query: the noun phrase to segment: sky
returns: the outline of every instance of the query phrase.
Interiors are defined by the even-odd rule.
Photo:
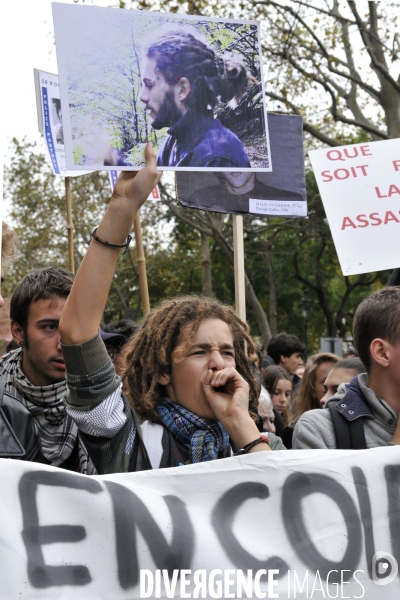
[[[0,41],[1,91],[0,100],[1,104],[0,117],[0,197],[2,197],[2,162],[7,163],[8,151],[8,140],[14,137],[21,139],[25,136],[30,140],[41,140],[38,128],[33,69],[35,68],[54,73],[58,73],[54,40],[51,0],[0,0]],[[86,4],[105,6],[113,5],[113,0],[87,0]],[[73,4],[73,0],[63,0],[64,3]],[[4,207],[6,215],[9,207]]]
[[[30,140],[41,140],[38,128],[33,68],[37,68],[51,72],[57,73],[57,66],[55,48],[53,40],[53,30],[51,4],[51,0],[3,0],[0,4],[0,60],[2,85],[0,117],[0,197],[2,197],[2,188],[3,162],[7,163],[8,153],[8,140],[14,137],[21,139],[25,136]],[[3,216],[7,217],[10,206],[3,205]],[[66,0],[69,4],[73,0]]]
[[[38,137],[37,117],[33,70],[35,68],[50,72],[57,73],[57,65],[54,39],[51,0],[1,0],[0,5],[0,31],[2,82],[2,90],[7,89],[9,93],[1,95],[3,121],[2,125],[2,136],[8,138],[15,136],[20,138],[25,135],[30,138]],[[109,6],[113,4],[113,0],[87,0],[85,4],[103,6]],[[73,4],[73,0],[63,0],[63,3]]]
[[[5,83],[9,93],[2,95],[2,108],[3,120],[2,127],[3,139],[14,136],[21,138],[25,135],[30,138],[34,138],[38,136],[36,104],[33,71],[34,67],[47,71],[57,73],[57,67],[55,49],[53,39],[53,29],[51,5],[51,0],[8,0],[0,3],[1,43],[2,48],[1,61],[3,87]]]

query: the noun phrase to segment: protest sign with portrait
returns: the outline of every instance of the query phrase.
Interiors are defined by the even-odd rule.
[[[88,6],[79,6],[54,3],[53,8],[55,34],[62,104],[64,108],[63,125],[67,167],[78,169],[137,170],[144,165],[144,146],[151,141],[158,155],[158,167],[163,170],[203,170],[226,171],[247,170],[270,171],[272,167],[269,148],[260,44],[259,25],[256,21],[243,21]]]
[[[307,217],[307,204],[303,147],[303,130],[301,117],[268,113],[268,127],[273,159],[273,171],[268,173],[240,172],[228,172],[222,173],[180,172],[176,173],[176,184],[178,203],[188,207],[233,214],[256,214],[262,216],[291,217]]]

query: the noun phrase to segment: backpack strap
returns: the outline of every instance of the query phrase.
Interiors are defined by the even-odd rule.
[[[337,402],[329,402],[328,406],[334,427],[337,449],[349,449],[358,450],[367,448],[366,444],[363,420],[361,417],[349,422],[336,408]]]

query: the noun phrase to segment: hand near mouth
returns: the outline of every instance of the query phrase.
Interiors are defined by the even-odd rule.
[[[206,398],[210,405],[217,419],[223,424],[227,421],[236,419],[248,414],[249,396],[249,385],[238,372],[234,367],[228,367],[219,371],[207,370],[202,379],[202,384]]]
[[[201,381],[206,398],[219,422],[223,425],[228,434],[239,449],[259,438],[259,432],[254,422],[249,413],[249,385],[234,367],[229,367],[216,372],[208,368],[204,374]],[[270,450],[268,444],[258,444],[251,451],[257,451]]]

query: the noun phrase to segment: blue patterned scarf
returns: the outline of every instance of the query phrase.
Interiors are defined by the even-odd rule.
[[[175,439],[186,447],[189,451],[191,463],[195,463],[217,459],[220,451],[226,449],[229,443],[229,436],[223,427],[219,422],[200,417],[178,404],[165,397],[157,407],[157,411],[160,416],[163,423],[173,435]]]

